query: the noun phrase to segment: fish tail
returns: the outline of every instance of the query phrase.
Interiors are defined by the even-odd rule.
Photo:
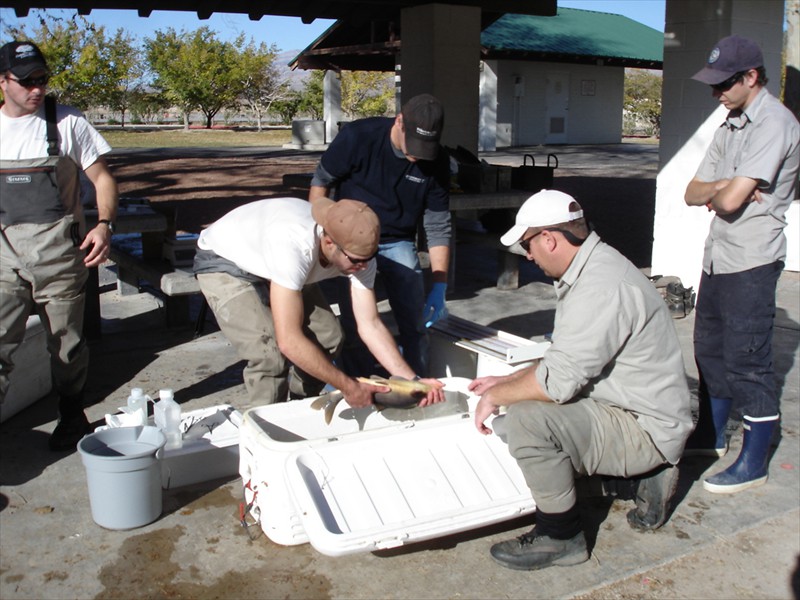
[[[329,425],[332,421],[335,409],[337,403],[329,402],[325,409],[324,416],[326,424]]]

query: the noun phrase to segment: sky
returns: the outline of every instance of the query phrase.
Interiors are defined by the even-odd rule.
[[[215,31],[221,39],[233,39],[241,32],[258,43],[275,44],[280,52],[305,49],[335,21],[319,19],[308,25],[302,23],[301,18],[289,17],[265,16],[258,21],[250,21],[247,15],[214,13],[210,19],[200,21],[195,13],[154,10],[148,18],[142,18],[133,10],[93,10],[86,18],[96,25],[106,26],[106,34],[113,34],[120,27],[126,29],[134,36],[141,40],[152,36],[156,30],[171,27],[177,31],[192,31],[204,25]],[[558,0],[559,7],[577,8],[623,15],[660,31],[664,29],[665,0]],[[5,26],[23,24],[32,32],[38,24],[38,13],[45,12],[67,17],[74,15],[76,11],[58,10],[40,11],[33,8],[27,18],[18,19],[11,8],[0,8],[0,39],[6,41]]]

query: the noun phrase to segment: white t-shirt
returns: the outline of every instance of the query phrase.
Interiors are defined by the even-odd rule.
[[[69,157],[82,169],[88,168],[101,156],[110,152],[111,148],[105,140],[77,109],[68,106],[56,104],[56,117],[60,140],[60,154]],[[47,131],[43,105],[36,113],[16,118],[9,117],[0,110],[0,160],[14,160],[47,157]]]
[[[310,202],[297,198],[286,197],[261,200],[246,204],[229,212],[202,232],[197,243],[201,249],[209,250],[234,263],[244,271],[274,282],[286,288],[300,291],[305,285],[344,275],[333,266],[322,267],[319,258],[319,242],[322,230],[312,217]],[[377,262],[373,258],[367,268],[349,276],[353,287],[371,289],[374,285]]]

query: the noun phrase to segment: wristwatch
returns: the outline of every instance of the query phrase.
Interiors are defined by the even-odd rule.
[[[104,224],[108,227],[109,231],[113,234],[114,233],[116,229],[115,225],[111,220],[107,219],[100,219],[99,221],[98,219],[98,224]]]

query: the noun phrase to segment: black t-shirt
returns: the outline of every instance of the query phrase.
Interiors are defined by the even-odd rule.
[[[394,118],[375,117],[358,120],[348,124],[339,132],[321,159],[321,166],[333,179],[329,187],[336,189],[334,199],[348,198],[363,201],[375,211],[381,221],[381,242],[414,239],[420,221],[426,212],[425,223],[430,245],[438,245],[443,235],[449,238],[449,160],[446,152],[442,150],[434,161],[411,162],[394,150],[390,140],[390,132]],[[435,231],[428,231],[428,221],[437,223]],[[446,233],[441,226],[446,223]]]

